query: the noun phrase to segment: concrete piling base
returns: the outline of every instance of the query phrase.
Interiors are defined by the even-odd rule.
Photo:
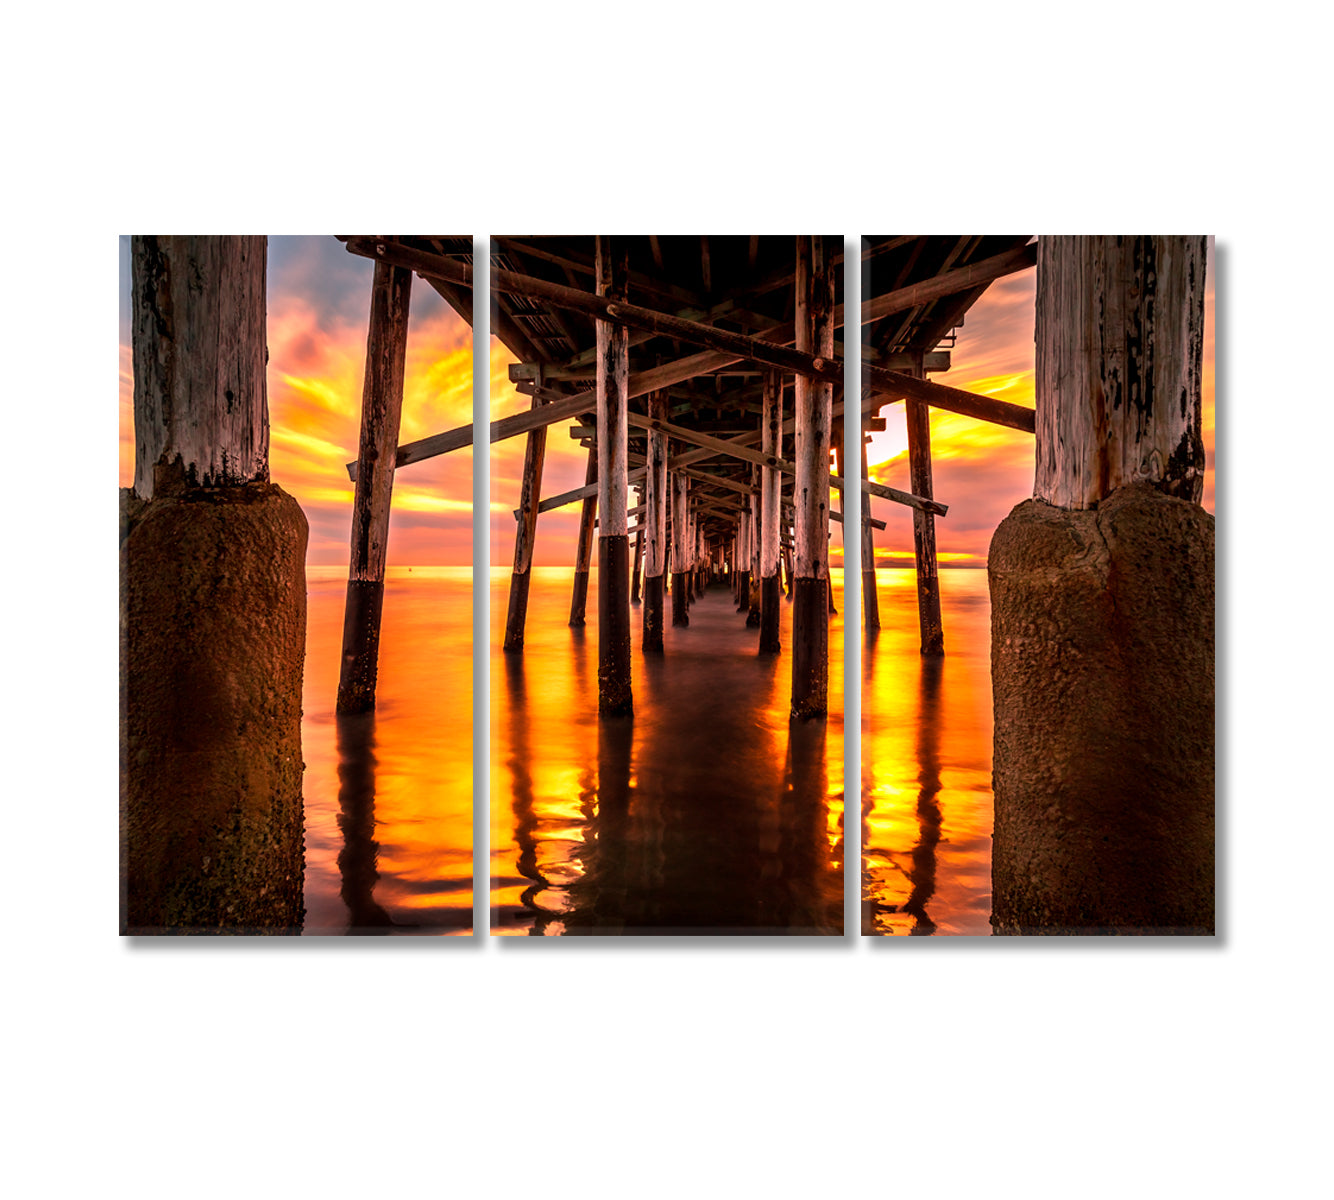
[[[1067,511],[1035,500],[1019,505],[995,532],[988,560],[992,611],[992,673],[995,708],[994,759],[993,925],[997,933],[1212,933],[1214,929],[1214,518],[1201,508],[1139,484],[1117,490],[1092,511]]]
[[[275,485],[251,484],[158,496],[144,505],[122,491],[121,598],[121,932],[126,933],[295,933],[302,924],[303,853],[301,697],[306,625],[305,556],[309,526],[297,503]]]

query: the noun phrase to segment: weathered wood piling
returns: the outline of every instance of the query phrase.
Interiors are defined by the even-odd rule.
[[[686,581],[687,575],[688,552],[687,548],[688,526],[689,478],[679,471],[672,474],[673,499],[672,520],[672,623],[674,627],[688,626],[689,589]]]
[[[547,427],[542,426],[529,432],[526,442],[514,555],[503,649],[507,651],[519,651],[523,648],[530,581],[545,456]],[[531,406],[536,409],[542,401],[535,397]]]
[[[647,545],[645,564],[643,619],[641,650],[645,653],[663,653],[664,589],[667,553],[668,469],[668,439],[666,433],[657,428],[650,428],[647,437],[647,472],[645,478],[645,490]],[[647,399],[647,410],[650,418],[659,423],[667,421],[667,400],[665,392],[654,392]]]
[[[767,465],[761,468],[760,601],[760,631],[759,654],[777,654],[781,652],[779,601],[780,597],[779,554],[781,499],[781,473],[775,466]],[[780,458],[782,434],[782,379],[776,371],[770,371],[765,374],[762,404],[762,454]]]
[[[599,713],[603,716],[627,716],[633,713],[629,588],[629,546],[627,528],[628,330],[600,319],[596,324],[596,361],[599,540]],[[624,243],[599,235],[596,240],[597,294],[615,300],[624,299],[628,266]]]
[[[1200,506],[1204,467],[1201,410],[1205,238],[1145,237],[1044,237],[1038,252],[1035,498],[1016,507],[993,536],[988,565],[992,607],[992,670],[995,711],[993,925],[998,933],[1212,933],[1214,928],[1214,521]]]
[[[595,490],[582,499],[570,612],[568,624],[572,627],[581,628],[586,624],[586,606],[599,492]],[[589,450],[585,481],[585,488],[598,486],[598,450],[594,447]]]
[[[795,552],[791,716],[800,721],[827,715],[828,665],[828,620],[827,603],[830,455],[832,384],[798,374],[795,393]],[[797,350],[824,359],[833,358],[833,277],[821,235],[797,238],[795,286]]]
[[[378,666],[378,654],[391,501],[402,406],[411,279],[411,271],[377,261],[373,278],[361,420],[361,428],[351,530],[351,545],[337,710],[342,715],[374,709]]]
[[[307,523],[294,500],[269,482],[265,312],[266,242],[263,237],[135,237],[131,244],[136,471],[134,488],[123,491],[120,573],[121,933],[291,933],[301,928],[303,865],[301,695],[305,640]]]
[[[861,519],[861,553],[864,625],[867,633],[872,635],[880,629],[880,625],[875,558],[874,531],[869,493],[863,487],[860,497]],[[860,458],[861,480],[866,481],[869,477],[866,437],[863,433]]]
[[[643,554],[644,532],[642,523],[635,531],[633,560],[631,572],[631,592],[630,599],[632,605],[640,605],[642,600],[641,585],[643,562]]]
[[[914,548],[919,616],[920,654],[934,658],[945,653],[941,615],[934,514],[924,508],[914,508],[913,513]],[[929,406],[921,400],[909,396],[905,403],[911,493],[926,499],[933,498]],[[919,353],[906,373],[915,378],[925,378]]]

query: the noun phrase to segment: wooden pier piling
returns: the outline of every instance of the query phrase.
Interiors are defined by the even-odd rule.
[[[758,629],[761,625],[761,551],[760,546],[763,516],[762,511],[762,486],[760,477],[761,467],[752,463],[750,471],[751,494],[748,498],[750,507],[748,522],[749,564],[747,595],[744,606],[747,613],[746,627]]]
[[[689,477],[680,472],[672,472],[673,499],[672,520],[672,581],[671,585],[672,605],[672,623],[674,627],[689,626],[688,605],[687,565],[688,559],[687,545]]]
[[[663,647],[664,594],[667,548],[668,472],[668,438],[665,432],[651,428],[648,433],[648,455],[645,489],[647,540],[644,574],[643,624],[641,650],[645,653],[662,653]],[[655,392],[648,397],[647,406],[649,417],[665,422],[667,415],[667,398],[665,392]]]
[[[377,261],[373,277],[358,459],[351,529],[351,547],[337,707],[338,714],[365,712],[375,707],[379,641],[391,500],[402,405],[409,306],[412,272]]]
[[[629,544],[627,528],[628,410],[628,328],[597,319],[596,324],[596,362],[599,537],[599,715],[605,717],[633,714],[629,585]],[[595,245],[597,295],[617,300],[625,299],[628,264],[625,242],[598,235]]]
[[[594,531],[597,522],[598,492],[582,499],[569,622],[569,627],[582,628],[586,622],[586,606]],[[585,487],[598,483],[598,450],[594,447],[589,450],[585,481]]]
[[[547,426],[540,426],[527,435],[509,600],[503,651],[521,651],[523,647],[531,568],[545,455]],[[542,401],[534,397],[532,407],[537,408]]]
[[[295,500],[269,480],[266,375],[266,239],[260,237],[136,236],[131,239],[131,333],[134,370],[135,487],[121,491],[120,600],[120,932],[127,934],[285,934],[299,932],[303,915],[302,688],[305,651],[307,522]]]
[[[870,494],[863,489],[861,493],[861,538],[863,603],[864,621],[866,632],[872,634],[879,630],[881,625],[879,612],[875,560],[874,538]],[[863,434],[860,457],[861,479],[869,479],[869,471],[866,438]]]
[[[761,610],[759,654],[777,654],[781,652],[780,626],[779,529],[781,510],[781,474],[776,467],[766,466],[761,468],[760,600]],[[775,370],[765,375],[762,403],[762,453],[781,458],[782,402],[782,379]]]
[[[994,738],[993,925],[998,933],[1212,933],[1214,929],[1214,519],[1200,507],[1204,472],[1201,389],[1206,242],[1202,237],[1044,237],[1039,244],[1036,313],[1036,497],[1016,507],[996,531],[989,552]]]
[[[913,509],[913,518],[916,579],[919,614],[920,654],[929,657],[944,655],[944,642],[941,616],[934,516],[929,510]],[[910,396],[905,402],[911,492],[927,499],[933,498],[929,405]],[[905,372],[915,378],[925,378],[920,360]]]
[[[827,714],[828,674],[828,594],[829,465],[832,413],[832,384],[799,373],[796,378],[795,423],[795,555],[791,713],[794,719],[824,718]],[[833,276],[821,235],[797,238],[795,290],[796,309],[795,330],[797,351],[828,359],[833,358],[834,324]]]
[[[630,599],[632,605],[637,606],[641,604],[641,582],[643,562],[643,554],[644,532],[642,523],[635,532],[633,560],[631,574],[631,590]]]
[[[743,497],[743,506],[739,514],[737,528],[737,552],[740,569],[738,575],[736,603],[737,611],[748,613],[751,576],[753,511],[755,500],[753,495],[748,494]]]

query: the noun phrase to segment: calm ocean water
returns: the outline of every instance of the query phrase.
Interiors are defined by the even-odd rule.
[[[361,717],[341,718],[335,716],[347,568],[312,567],[308,569],[308,627],[302,729],[306,821],[305,934],[467,934],[472,925],[472,568],[390,568],[386,579],[376,711]]]
[[[717,586],[692,608],[689,629],[666,629],[667,655],[657,662],[638,654],[640,609],[633,610],[636,716],[629,723],[600,723],[596,715],[596,571],[583,632],[567,627],[571,570],[535,568],[525,654],[517,659],[500,651],[510,572],[492,569],[491,889],[493,930],[511,934],[653,931],[838,933],[842,924],[842,612],[830,622],[830,718],[826,726],[789,727],[790,605],[782,605],[784,655],[761,660],[726,588]],[[342,568],[310,568],[303,730],[306,816],[306,933],[460,934],[472,930],[471,569],[393,568],[386,583],[378,708],[372,716],[339,720],[334,714],[345,585]],[[915,589],[912,571],[879,571],[881,633],[863,657],[863,931],[884,934],[989,934],[992,734],[986,572],[940,573],[947,657],[933,667],[918,655]]]
[[[827,723],[789,725],[791,605],[782,605],[783,656],[758,657],[758,629],[748,629],[725,584],[715,585],[691,608],[689,628],[665,628],[665,655],[646,658],[639,653],[641,608],[632,609],[635,716],[627,721],[598,720],[596,570],[590,582],[586,629],[567,627],[573,572],[565,568],[534,568],[523,656],[501,652],[510,571],[498,568],[491,574],[491,893],[493,933],[532,935],[583,933],[841,933],[843,924],[842,815],[842,615],[830,623],[830,715]]]
[[[877,588],[882,627],[874,643],[864,648],[862,713],[863,933],[990,935],[992,800],[991,780],[993,719],[990,686],[989,595],[985,570],[946,570],[939,572],[946,657],[932,662],[920,658],[915,576],[912,570],[879,570]]]

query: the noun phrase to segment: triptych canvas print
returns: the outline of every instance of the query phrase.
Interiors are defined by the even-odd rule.
[[[1213,261],[1207,237],[975,235],[457,235],[120,239],[121,933],[128,934],[647,936],[1206,935],[1214,933]],[[489,442],[473,412],[479,382],[489,399]],[[490,855],[475,854],[475,817],[485,811]],[[486,721],[473,711],[482,670],[490,685]],[[474,894],[489,896],[487,928],[474,928]],[[860,931],[843,917],[852,886],[860,897]],[[484,320],[491,339],[482,363],[473,331]]]

